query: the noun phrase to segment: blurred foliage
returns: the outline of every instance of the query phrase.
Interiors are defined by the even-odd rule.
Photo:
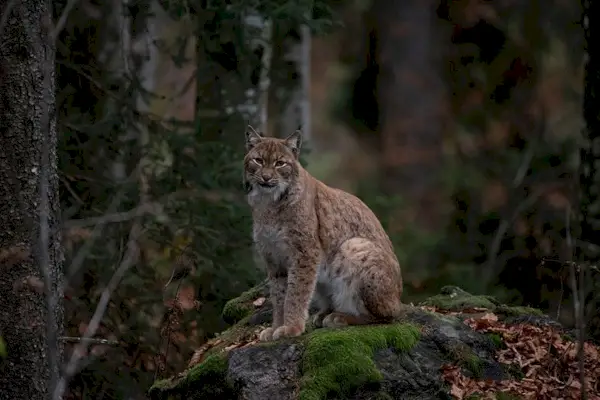
[[[254,263],[251,248],[251,219],[241,184],[245,115],[226,113],[227,102],[236,101],[256,80],[248,82],[245,70],[259,68],[260,57],[247,48],[248,39],[238,27],[250,8],[266,16],[308,23],[314,32],[325,32],[336,24],[330,9],[325,2],[252,2],[160,1],[172,18],[194,20],[196,28],[189,33],[199,38],[198,97],[207,96],[217,116],[199,111],[193,122],[162,118],[138,108],[139,98],[148,105],[157,95],[148,91],[135,69],[142,62],[134,58],[129,75],[106,60],[106,50],[117,37],[107,21],[119,11],[110,3],[92,3],[73,11],[59,38],[57,46],[57,100],[59,112],[59,150],[67,283],[66,335],[80,337],[97,306],[101,294],[121,262],[131,228],[136,223],[142,223],[144,233],[139,240],[139,261],[124,276],[113,295],[96,336],[119,341],[118,346],[92,346],[89,351],[90,361],[72,381],[70,398],[99,399],[145,398],[145,392],[155,378],[170,375],[184,368],[193,350],[227,326],[220,314],[226,302],[261,279],[263,274]],[[153,18],[149,0],[123,3],[125,15],[133,16],[133,39],[144,34],[145,19]],[[179,67],[189,62],[184,53],[189,38],[182,37],[169,45],[158,40],[155,45]],[[232,69],[235,77],[226,84],[235,90],[228,99],[214,98],[216,70],[223,67]],[[55,2],[55,19],[60,15],[66,4]],[[149,201],[152,206],[136,213],[143,201]],[[140,137],[149,132],[146,145],[140,148]],[[118,51],[119,43],[110,51]]]
[[[227,326],[220,313],[226,302],[259,281],[264,274],[254,264],[251,248],[251,219],[241,186],[242,133],[248,117],[235,108],[258,83],[262,52],[249,47],[242,21],[251,11],[277,20],[276,30],[306,22],[315,34],[329,33],[344,25],[341,10],[362,15],[340,32],[347,42],[361,41],[362,46],[339,46],[339,68],[347,77],[343,85],[330,93],[331,114],[369,144],[380,141],[377,89],[378,57],[371,17],[372,1],[225,1],[160,0],[160,5],[174,19],[190,23],[189,34],[167,43],[158,39],[156,46],[180,68],[191,62],[185,52],[191,38],[196,38],[196,119],[190,122],[162,118],[134,106],[141,96],[147,103],[158,96],[144,89],[136,70],[121,75],[105,58],[103,46],[115,40],[115,30],[106,22],[118,3],[134,18],[133,36],[145,34],[144,21],[153,17],[149,0],[136,0],[125,3],[91,1],[73,10],[57,42],[57,102],[59,113],[61,190],[68,285],[66,334],[77,337],[83,333],[104,289],[121,262],[132,225],[140,221],[145,232],[140,240],[140,260],[123,278],[110,303],[97,336],[119,341],[119,346],[95,346],[90,349],[91,361],[73,380],[71,398],[110,399],[141,398],[154,379],[181,371],[195,348]],[[436,188],[448,211],[442,230],[431,232],[402,220],[403,211],[410,209],[401,192],[383,194],[378,175],[361,182],[356,192],[375,212],[390,235],[403,269],[406,302],[422,299],[449,284],[457,284],[471,293],[493,295],[503,302],[512,301],[550,309],[560,290],[563,271],[551,263],[540,266],[542,257],[564,258],[565,212],[570,206],[580,119],[582,39],[577,24],[580,11],[577,2],[552,1],[552,6],[537,1],[439,2],[436,22],[445,39],[443,56],[451,122],[443,136],[445,157]],[[138,175],[140,159],[146,162],[147,194],[141,189]],[[133,214],[145,196],[161,206]],[[56,1],[55,19],[62,13],[67,1]],[[421,258],[427,258],[428,269],[410,267]],[[139,136],[148,131],[148,142],[140,149]],[[288,71],[272,71],[274,82]],[[106,218],[127,214],[128,218]]]
[[[418,222],[401,216],[411,209],[400,188],[386,197],[377,182],[386,176],[369,176],[357,192],[375,211],[390,234],[403,267],[405,282],[405,301],[418,300],[437,291],[445,284],[457,284],[474,293],[494,295],[503,301],[536,306],[555,313],[559,304],[571,298],[565,261],[571,257],[566,245],[566,212],[577,205],[576,193],[578,157],[582,128],[581,103],[583,95],[581,9],[580,3],[554,1],[547,3],[523,0],[508,2],[439,1],[433,30],[449,41],[443,48],[449,122],[443,134],[444,159],[434,182],[446,220],[444,229],[431,233],[422,229]],[[364,145],[377,148],[389,142],[382,137],[377,90],[379,72],[388,67],[380,57],[378,44],[382,33],[374,23],[373,3],[366,7],[357,3],[353,10],[363,15],[348,29],[359,30],[362,44],[357,50],[346,46],[339,51],[340,70],[346,71],[344,84],[330,96],[333,116],[346,124]],[[570,306],[564,305],[561,317],[570,323]],[[427,257],[426,269],[412,268]],[[420,71],[401,71],[417,78]]]

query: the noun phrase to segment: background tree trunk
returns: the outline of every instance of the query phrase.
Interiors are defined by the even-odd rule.
[[[385,191],[394,194],[400,194],[407,203],[408,208],[399,225],[410,224],[426,230],[435,230],[444,225],[439,214],[441,199],[437,178],[442,165],[442,146],[445,109],[447,105],[441,70],[443,53],[442,40],[436,21],[436,2],[422,0],[375,2],[372,11],[377,28],[377,54],[379,69],[377,85],[377,96],[379,107],[379,123],[382,175],[382,183]]]
[[[586,126],[580,151],[580,210],[579,217],[580,227],[579,242],[577,248],[577,258],[583,266],[590,265],[598,267],[600,259],[600,170],[598,164],[600,156],[600,52],[594,43],[600,42],[600,25],[599,20],[600,4],[596,2],[583,0],[584,12],[583,22],[586,42],[585,87],[583,109]],[[596,270],[585,267],[581,272],[579,276],[580,320],[589,315],[588,328],[592,336],[600,335],[600,314],[597,307],[600,302],[600,275]],[[592,273],[592,279],[587,275]],[[583,309],[587,303],[587,310]]]
[[[20,1],[0,0],[1,20],[6,22],[0,28],[0,224],[0,297],[2,304],[0,308],[0,331],[7,345],[7,358],[0,363],[0,399],[48,399],[58,376],[62,350],[57,339],[62,332],[62,280],[56,142],[54,65],[55,51],[51,36],[51,1],[24,0]],[[47,203],[48,240],[39,239],[45,225],[40,219],[40,210]],[[48,202],[42,201],[40,192],[43,179],[47,181]],[[43,250],[41,243],[47,243],[47,252]],[[45,293],[52,302],[48,305]]]

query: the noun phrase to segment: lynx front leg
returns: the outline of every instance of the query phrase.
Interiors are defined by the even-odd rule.
[[[276,329],[273,333],[273,341],[283,337],[292,337],[301,335],[304,332],[311,300],[316,284],[319,261],[318,256],[305,252],[298,260],[297,264],[288,272],[288,280],[284,308],[284,324]]]
[[[269,278],[270,296],[273,308],[273,317],[272,326],[265,329],[260,332],[259,337],[259,341],[269,341],[273,339],[273,332],[279,327],[283,325],[284,309],[287,281],[287,276],[282,273],[269,273]]]

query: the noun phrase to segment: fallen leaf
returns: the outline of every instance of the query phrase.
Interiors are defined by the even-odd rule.
[[[265,303],[266,299],[265,297],[258,297],[253,303],[254,306],[259,307],[263,305]]]

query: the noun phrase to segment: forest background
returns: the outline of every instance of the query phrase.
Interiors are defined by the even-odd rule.
[[[579,214],[580,154],[584,129],[584,33],[580,3],[560,0],[437,1],[427,0],[386,1],[184,0],[53,0],[59,195],[64,266],[64,354],[81,362],[70,380],[67,399],[142,399],[153,380],[183,370],[193,350],[228,326],[220,313],[225,303],[265,278],[252,257],[251,220],[241,183],[244,131],[248,123],[272,136],[285,137],[301,125],[304,135],[303,164],[317,179],[359,195],[375,212],[391,237],[403,269],[405,285],[404,302],[416,302],[452,283],[470,292],[493,295],[503,302],[539,307],[569,326],[576,322],[569,271],[573,257],[573,217]],[[595,291],[586,288],[582,294],[589,336],[600,338]],[[101,307],[104,311],[93,336],[100,340],[87,349],[78,344]],[[10,1],[2,1],[0,28],[11,27]]]

